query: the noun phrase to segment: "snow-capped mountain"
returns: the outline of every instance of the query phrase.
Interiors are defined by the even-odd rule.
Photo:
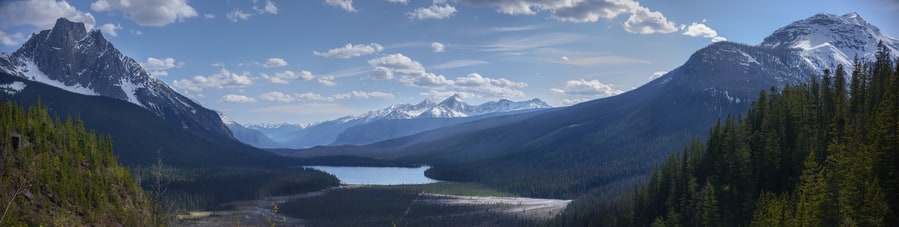
[[[345,133],[346,129],[359,125],[386,120],[435,119],[469,118],[473,117],[551,108],[548,104],[539,99],[535,99],[517,102],[505,99],[489,102],[475,106],[465,103],[459,95],[454,95],[438,103],[426,99],[416,104],[400,104],[392,105],[386,108],[367,112],[362,114],[347,116],[336,119],[308,125],[282,124],[246,125],[247,128],[258,130],[273,140],[289,147],[298,148],[332,144],[337,139],[338,135],[345,134],[349,137],[356,137]],[[415,131],[427,129],[452,123],[463,122],[467,120],[456,120],[454,121],[442,121],[438,124],[432,122],[429,127],[417,127]],[[410,131],[402,130],[404,135]],[[365,142],[373,142],[366,139]]]
[[[823,13],[796,22],[779,29],[765,39],[759,46],[773,48],[790,48],[799,49],[803,60],[815,70],[822,71],[826,68],[832,68],[839,63],[851,69],[853,58],[857,56],[862,59],[872,60],[877,49],[876,45],[881,41],[889,48],[895,57],[899,46],[899,40],[881,33],[880,29],[863,20],[857,13],[851,13],[840,16]]]
[[[232,138],[232,134],[222,122],[216,112],[207,109],[176,92],[160,80],[153,77],[135,60],[124,55],[105,39],[99,30],[88,31],[82,23],[72,22],[64,18],[59,18],[52,29],[33,34],[29,40],[19,49],[13,53],[0,55],[0,70],[19,77],[49,85],[79,94],[108,97],[130,102],[147,110],[175,125],[195,133],[205,134],[209,133],[225,138]]]

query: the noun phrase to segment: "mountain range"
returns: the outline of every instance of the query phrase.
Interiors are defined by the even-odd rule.
[[[481,182],[504,190],[539,197],[572,197],[590,191],[617,194],[647,176],[654,164],[694,139],[704,137],[708,128],[727,116],[744,114],[759,92],[822,78],[824,69],[834,69],[839,63],[851,70],[852,59],[857,55],[861,61],[870,61],[880,42],[896,56],[899,42],[865,21],[856,13],[846,15],[818,14],[780,28],[758,45],[748,45],[729,42],[717,42],[695,52],[683,65],[640,87],[619,95],[581,103],[573,106],[530,115],[504,116],[461,124],[363,146],[318,147],[304,150],[280,150],[286,154],[301,157],[351,155],[426,163],[435,167],[427,172],[429,176],[444,180]]]
[[[464,102],[461,96],[457,94],[449,97],[438,103],[427,99],[417,104],[399,104],[357,115],[346,116],[336,119],[313,124],[300,125],[290,124],[252,124],[244,127],[238,124],[227,124],[236,135],[237,139],[254,146],[266,148],[301,148],[325,145],[362,145],[399,137],[411,135],[429,130],[489,117],[550,109],[552,107],[540,99],[534,99],[516,102],[506,99],[488,102],[478,105],[471,105]],[[245,129],[255,130],[262,133],[281,146],[271,146],[263,143],[264,138],[259,138],[255,133]],[[254,135],[246,137],[237,134]]]

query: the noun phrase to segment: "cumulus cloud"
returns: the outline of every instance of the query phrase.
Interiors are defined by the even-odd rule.
[[[22,33],[16,32],[18,33],[8,34],[4,32],[5,31],[0,30],[0,44],[2,44],[8,46],[15,46],[25,41],[25,37]]]
[[[670,33],[678,31],[678,30],[674,22],[668,21],[663,14],[657,11],[651,11],[647,8],[638,5],[638,7],[634,8],[628,19],[624,24],[625,30],[632,33],[641,34]]]
[[[252,15],[248,13],[244,13],[242,10],[238,9],[234,9],[234,10],[226,14],[226,18],[227,18],[233,22],[236,22],[240,20],[248,20],[251,15],[252,17]]]
[[[521,88],[526,87],[528,83],[520,82],[516,82],[503,78],[494,79],[492,78],[484,77],[477,73],[471,73],[463,77],[458,77],[453,81],[453,85],[450,89],[454,91],[458,91],[467,92],[480,97],[491,98],[502,98],[523,97],[526,95],[522,91],[515,89],[516,87]]]
[[[251,103],[256,102],[256,99],[248,96],[231,94],[228,94],[223,96],[221,101],[233,103]]]
[[[117,35],[116,30],[118,30],[122,29],[122,26],[117,24],[115,24],[107,23],[100,26],[99,29],[100,30],[105,34],[112,37],[116,37]]]
[[[348,12],[357,12],[357,11],[353,6],[353,0],[325,0],[325,3],[332,6],[340,8]]]
[[[338,58],[343,59],[355,57],[372,54],[378,52],[383,51],[383,47],[379,44],[375,43],[365,44],[355,44],[355,45],[348,43],[343,47],[331,49],[326,52],[321,52],[313,51],[313,54],[324,57],[329,58]]]
[[[372,98],[389,99],[396,98],[393,94],[378,91],[368,92],[354,90],[346,93],[335,94],[330,96],[326,96],[315,93],[302,93],[288,94],[276,91],[265,93],[258,96],[262,99],[267,101],[284,102],[313,101],[323,101],[332,102],[336,100],[359,99],[368,99]]]
[[[286,70],[281,72],[277,72],[272,75],[264,73],[260,73],[261,77],[269,80],[273,83],[284,84],[289,84],[289,80],[310,80],[316,78],[311,72],[307,71],[302,71],[298,73],[294,72],[290,70]]]
[[[249,76],[249,73],[245,72],[242,74],[233,73],[224,68],[219,72],[209,76],[196,76],[190,79],[174,80],[172,85],[179,90],[199,92],[206,89],[240,88],[249,86],[253,84],[252,80]]]
[[[374,67],[374,68],[370,74],[371,78],[375,80],[389,80],[394,78],[392,69],[386,67],[378,66],[376,67]]]
[[[145,63],[143,63],[143,67],[144,67],[151,70],[163,70],[182,66],[184,62],[176,62],[174,58],[169,57],[160,59],[149,57]]]
[[[182,62],[178,62],[173,58],[169,57],[160,59],[149,57],[146,62],[140,63],[144,68],[150,70],[150,74],[157,77],[162,76],[166,76],[169,74],[165,70],[169,69],[183,66],[185,64]]]
[[[693,22],[690,26],[686,27],[686,31],[682,34],[693,37],[699,37],[710,38],[712,42],[726,41],[726,38],[719,36],[717,32],[713,29],[701,23],[697,23]]]
[[[432,52],[437,53],[441,53],[445,51],[445,45],[439,42],[435,42],[431,43]]]
[[[37,30],[42,30],[50,28],[54,25],[57,19],[62,17],[74,22],[83,22],[88,30],[93,29],[96,24],[94,16],[89,13],[80,11],[66,1],[46,0],[34,0],[30,1],[18,1],[4,2],[2,7],[0,7],[0,29],[4,29],[17,26],[26,25],[32,26]],[[12,42],[16,40],[15,34],[8,34],[4,37],[8,37],[11,39],[6,41]]]
[[[323,76],[318,78],[318,83],[319,83],[326,86],[334,86],[338,84],[332,80],[336,78],[333,76]]]
[[[496,8],[498,12],[514,15],[518,14],[533,15],[540,11],[550,11],[554,19],[567,22],[580,23],[596,22],[602,19],[608,20],[616,18],[622,15],[629,15],[628,20],[623,24],[626,31],[639,34],[668,33],[677,31],[675,23],[668,21],[663,14],[657,11],[652,11],[633,0],[592,0],[570,1],[524,0],[498,0],[494,1],[476,0],[460,0],[475,5],[488,5]]]
[[[214,19],[215,17],[215,15],[211,13],[206,13],[205,15],[204,13],[204,18],[209,19]]]
[[[409,18],[412,19],[424,20],[425,19],[443,19],[448,18],[452,16],[456,13],[456,8],[448,4],[439,5],[435,4],[427,8],[421,7],[423,8],[418,8],[413,11],[408,13]]]
[[[284,59],[280,58],[269,58],[262,66],[266,68],[283,67],[288,65],[288,64]]]
[[[392,54],[370,60],[369,63],[373,68],[371,75],[373,79],[391,79],[398,76],[398,81],[407,86],[415,87],[428,88],[440,92],[452,91],[457,92],[465,92],[475,96],[489,98],[500,98],[523,97],[525,93],[515,88],[522,88],[528,85],[522,82],[516,82],[503,78],[493,78],[485,77],[477,73],[472,73],[462,77],[458,77],[454,79],[448,79],[444,76],[435,74],[427,71],[419,62],[415,61],[408,57],[401,54]]]
[[[149,26],[160,27],[192,17],[198,16],[196,10],[188,4],[186,0],[167,0],[145,1],[113,0],[98,0],[90,5],[91,9],[98,12],[111,11],[119,11],[123,13],[126,18],[130,19],[143,26]]]
[[[556,93],[569,95],[590,96],[610,96],[619,94],[623,92],[623,91],[613,88],[613,85],[609,84],[605,84],[600,82],[596,80],[587,81],[583,79],[578,80],[568,80],[563,88],[553,88],[549,90]]]

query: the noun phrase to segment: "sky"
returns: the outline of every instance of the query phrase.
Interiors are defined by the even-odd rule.
[[[539,98],[554,106],[565,106],[588,100],[616,95],[638,87],[684,63],[692,53],[714,42],[725,41],[756,45],[780,27],[818,13],[844,14],[855,12],[890,36],[899,37],[899,0],[767,0],[745,1],[695,0],[670,1],[660,0],[305,0],[298,1],[260,0],[189,1],[185,0],[100,0],[66,1],[44,0],[15,1],[1,0],[0,5],[0,52],[14,52],[33,33],[50,28],[59,16],[85,23],[88,28],[100,30],[115,47],[140,63],[156,77],[186,96],[241,123],[312,123],[383,108],[393,104],[417,103],[425,99],[438,101],[457,93],[471,105],[503,98],[518,101]]]

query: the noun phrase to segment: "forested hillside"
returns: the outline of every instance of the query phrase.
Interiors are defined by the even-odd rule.
[[[79,119],[51,117],[44,106],[36,105],[27,109],[12,103],[0,104],[0,206],[0,226],[84,226],[88,225],[105,226],[150,226],[154,224],[154,207],[128,169],[119,165],[112,152],[112,139],[107,136],[99,136],[86,130]]]
[[[627,198],[613,205],[580,204],[569,208],[571,212],[559,222],[565,225],[704,226],[899,226],[899,113],[899,63],[894,63],[886,47],[880,44],[875,63],[864,64],[856,59],[851,75],[840,64],[833,74],[825,70],[823,80],[776,90],[762,91],[747,115],[726,118],[712,128],[706,142],[695,141],[680,152],[672,155],[658,168],[645,185],[639,187]]]

